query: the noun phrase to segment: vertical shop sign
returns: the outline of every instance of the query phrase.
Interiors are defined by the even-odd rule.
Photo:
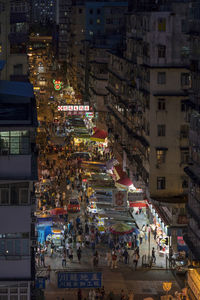
[[[116,209],[120,210],[124,210],[127,206],[127,192],[125,191],[113,191],[113,205]]]

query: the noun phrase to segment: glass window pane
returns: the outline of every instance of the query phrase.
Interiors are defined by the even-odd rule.
[[[29,255],[29,240],[22,240],[22,255]]]
[[[20,295],[20,300],[27,300],[28,298],[28,296],[26,295]]]
[[[28,189],[20,189],[20,203],[23,204],[27,204],[29,199],[28,198],[29,194],[28,196]]]
[[[16,288],[11,288],[10,291],[11,294],[17,294],[18,293],[18,289]]]
[[[7,240],[6,243],[6,254],[9,255],[14,255],[13,242],[12,240]]]
[[[27,294],[27,288],[20,288],[20,294]]]
[[[0,255],[4,255],[5,253],[5,240],[0,240]]]
[[[15,186],[11,186],[11,204],[16,205],[20,204],[19,203],[19,191],[17,187]]]
[[[18,295],[10,295],[10,300],[18,300]]]
[[[8,300],[8,296],[6,295],[0,295],[0,300]]]
[[[9,204],[9,189],[5,188],[1,188],[0,191],[0,203],[3,204]]]
[[[20,255],[21,253],[21,240],[19,239],[20,240],[16,240],[14,241],[15,247],[15,255]]]

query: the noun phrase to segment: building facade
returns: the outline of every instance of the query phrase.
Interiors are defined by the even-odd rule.
[[[186,234],[185,239],[187,243],[190,251],[190,259],[199,262],[200,260],[200,220],[199,216],[200,212],[200,160],[199,156],[200,150],[200,143],[199,145],[200,137],[200,50],[200,1],[190,1],[189,18],[189,22],[190,50],[191,48],[190,57],[191,81],[190,99],[190,103],[192,107],[192,112],[190,120],[189,143],[190,141],[190,161],[189,166],[185,168],[185,172],[189,177],[189,185],[188,206],[187,208],[189,220],[187,236]],[[193,295],[200,295],[200,289],[196,292],[193,286],[192,289],[191,277],[190,279],[190,287],[193,291]]]
[[[188,44],[185,29],[185,23],[187,11],[187,4],[174,1],[168,5],[159,5],[154,8],[150,5],[134,7],[133,11],[127,15],[127,34],[126,51],[114,53],[110,55],[108,87],[109,92],[107,101],[110,114],[107,121],[110,134],[117,157],[135,184],[145,189],[147,197],[162,217],[163,221],[168,228],[168,234],[171,238],[171,244],[176,252],[177,248],[177,235],[182,238],[187,222],[185,207],[188,186],[187,177],[184,172],[184,168],[187,164],[189,155],[188,134],[189,130],[188,115],[188,90],[190,86],[190,73],[188,67]]]
[[[35,266],[34,247],[36,246],[37,238],[35,234],[35,219],[34,214],[35,208],[34,183],[37,179],[37,153],[35,141],[37,123],[36,106],[32,85],[28,83],[0,81],[0,184],[0,298],[7,299],[31,299],[32,287],[31,282],[35,280]]]
[[[5,62],[5,66],[2,71],[0,78],[13,81],[28,81],[28,70],[27,51],[27,47],[29,24],[29,1],[12,1],[14,0],[6,1],[2,0],[0,3],[0,17],[1,21],[0,44],[0,60],[3,60]]]

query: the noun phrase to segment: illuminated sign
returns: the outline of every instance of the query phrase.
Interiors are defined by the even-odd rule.
[[[58,106],[58,111],[76,112],[86,112],[90,111],[90,109],[88,105],[68,105],[64,106]]]
[[[54,88],[54,89],[58,91],[61,90],[62,86],[62,82],[59,80],[53,80]]]

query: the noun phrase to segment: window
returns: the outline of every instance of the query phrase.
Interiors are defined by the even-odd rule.
[[[158,58],[165,58],[166,56],[166,46],[164,45],[158,45],[157,49],[158,51]]]
[[[7,132],[0,132],[0,155],[14,155],[23,154],[23,155],[31,153],[30,152],[30,146],[29,135],[28,131],[9,131]]]
[[[182,181],[182,186],[183,190],[184,188],[188,188],[188,179],[186,178],[185,177]]]
[[[9,184],[1,184],[0,187],[0,205],[25,205],[29,203],[29,184],[27,183],[25,183],[21,182],[23,183]]]
[[[4,187],[0,188],[0,203],[1,205],[5,205],[9,204],[9,185],[5,185]]]
[[[165,163],[166,155],[166,150],[164,150],[158,149],[157,151],[156,149],[156,154],[157,164],[160,164]]]
[[[166,31],[166,19],[164,18],[159,18],[158,21],[158,31],[164,31],[162,32]]]
[[[165,189],[166,185],[165,181],[165,177],[157,177],[157,190],[161,190]]]
[[[98,15],[102,12],[101,11],[100,9],[97,9],[97,13]]]
[[[17,64],[13,66],[13,75],[23,75],[23,65],[21,64]]]
[[[91,18],[89,21],[90,26],[91,25],[93,25],[93,20]]]
[[[186,112],[187,110],[187,105],[186,100],[181,100],[181,112]]]
[[[157,75],[157,83],[160,84],[165,84],[166,82],[166,73],[164,72],[158,72]]]
[[[93,14],[93,9],[90,9],[89,12],[91,14]]]
[[[181,149],[181,163],[183,164],[187,164],[189,161],[189,149]]]
[[[158,136],[165,136],[166,132],[166,128],[165,125],[157,125],[157,132]]]
[[[28,256],[29,254],[29,240],[27,239],[23,239],[23,237],[19,238],[7,238],[7,234],[6,237],[0,238],[0,256],[5,256],[3,255],[10,256]]]
[[[189,85],[190,83],[190,74],[188,73],[181,73],[181,86]]]
[[[0,42],[0,53],[2,53],[2,44]]]
[[[166,108],[166,100],[161,98],[159,98],[158,101],[158,110],[160,111],[164,111]]]
[[[188,138],[189,132],[189,126],[185,124],[183,125],[181,125],[180,130],[180,137],[183,138]]]
[[[82,14],[82,10],[83,9],[79,8],[79,14]]]
[[[97,24],[100,24],[100,19],[97,19],[96,23],[97,21]]]

